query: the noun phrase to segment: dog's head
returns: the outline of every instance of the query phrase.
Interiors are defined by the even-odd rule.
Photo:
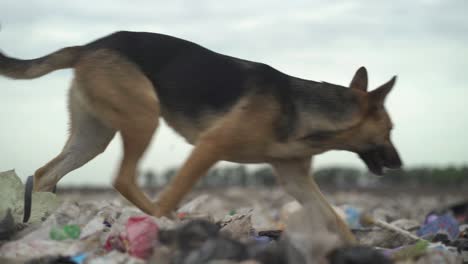
[[[363,116],[360,123],[353,130],[350,148],[348,149],[358,154],[372,173],[379,175],[383,174],[383,168],[401,168],[402,162],[396,149],[391,140],[391,133],[393,125],[389,115],[384,105],[385,99],[394,85],[396,80],[396,76],[386,83],[368,93],[367,86],[368,80],[366,68],[361,67],[356,73],[350,84],[350,88],[354,90],[362,98],[363,106]]]

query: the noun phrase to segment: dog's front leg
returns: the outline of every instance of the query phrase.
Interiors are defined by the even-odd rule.
[[[321,192],[318,186],[310,174],[310,170],[311,158],[302,158],[304,159],[284,160],[277,161],[272,164],[277,174],[278,180],[285,190],[288,193],[304,205],[310,203],[314,203],[318,209],[320,207],[320,212],[325,218],[329,224],[328,228],[337,232],[347,244],[356,244],[356,239],[342,218],[338,216],[332,207]]]
[[[207,140],[201,140],[195,147],[187,160],[170,183],[163,191],[154,205],[155,207],[153,215],[157,217],[169,215],[177,206],[182,199],[192,188],[196,183],[209,169],[213,165],[220,159],[220,150],[222,150],[222,146],[218,145],[211,141]]]

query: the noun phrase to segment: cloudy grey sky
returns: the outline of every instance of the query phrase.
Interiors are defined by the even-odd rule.
[[[347,85],[358,67],[364,65],[368,68],[371,87],[376,87],[396,74],[400,77],[388,101],[387,105],[395,124],[394,139],[406,166],[433,165],[460,165],[468,162],[468,112],[466,107],[468,83],[468,1],[432,0],[396,1],[274,1],[258,0],[238,2],[213,0],[193,1],[118,1],[114,0],[86,1],[64,1],[44,0],[14,1],[0,0],[0,49],[10,55],[22,58],[38,57],[65,46],[83,44],[118,30],[150,31],[163,33],[191,40],[218,52],[251,60],[265,62],[288,74],[308,79]],[[61,150],[67,135],[66,93],[71,76],[71,70],[64,70],[30,81],[16,81],[0,78],[0,171],[14,168],[23,178],[55,156]],[[159,130],[142,163],[142,169],[162,170],[170,166],[179,165],[188,155],[191,147],[164,125]],[[109,184],[121,154],[121,141],[117,136],[106,152],[83,167],[67,175],[61,183],[84,183]],[[330,152],[316,157],[315,166],[348,165],[365,168],[353,153]]]

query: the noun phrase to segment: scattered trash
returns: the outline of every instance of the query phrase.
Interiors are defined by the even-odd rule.
[[[457,251],[454,247],[449,247],[439,244],[430,244],[425,253],[418,259],[417,259],[416,263],[420,264],[433,263],[455,264],[464,263],[463,258]]]
[[[456,219],[461,224],[465,223],[468,224],[468,201],[464,201],[452,205],[449,207],[451,212]]]
[[[459,228],[460,234],[459,232],[459,237],[462,238],[467,238],[468,240],[468,224],[463,224],[465,225],[460,225]]]
[[[392,230],[384,229],[377,227],[373,228],[367,229],[364,228],[355,230],[356,235],[359,241],[362,245],[383,247],[386,248],[395,248],[407,245],[414,243],[414,238],[403,235]],[[413,220],[404,219],[400,219],[389,223],[390,225],[413,233],[420,226],[418,222]]]
[[[278,213],[275,211],[269,210],[264,207],[262,208],[259,204],[255,204],[252,209],[249,210],[245,208],[242,210],[238,210],[236,215],[248,214],[251,210],[251,216],[252,228],[258,232],[267,230],[280,229],[285,229],[285,221],[279,219]]]
[[[171,264],[172,260],[174,256],[174,248],[160,244],[155,249],[150,259],[148,259],[146,263],[169,264]]]
[[[258,232],[258,236],[265,236],[269,237],[274,240],[278,240],[282,234],[284,232],[281,230],[265,230],[267,231],[262,231]]]
[[[21,226],[24,186],[14,172],[0,174],[0,263],[70,263],[81,264],[122,263],[195,264],[199,263],[220,264],[274,264],[297,263],[301,264],[322,263],[336,264],[349,263],[455,263],[468,262],[468,228],[462,203],[448,206],[426,215],[440,200],[433,198],[421,205],[413,198],[401,202],[403,198],[376,201],[366,198],[361,201],[353,199],[332,197],[335,202],[343,205],[333,208],[347,223],[363,246],[345,246],[333,223],[328,223],[314,204],[301,205],[289,197],[255,189],[247,199],[244,189],[196,196],[180,208],[173,219],[143,215],[137,208],[117,199],[98,199],[78,200],[66,199],[60,205],[54,194],[45,194],[33,208],[32,222]],[[53,197],[52,206],[46,201],[46,197]],[[257,196],[261,192],[262,202]]]
[[[177,215],[178,219],[183,220],[185,217],[186,219],[187,213],[185,212],[179,212]]]
[[[373,209],[371,214],[375,220],[381,220],[388,223],[392,222],[401,218],[398,212],[393,208],[376,208],[374,209]]]
[[[125,231],[116,236],[110,236],[106,242],[105,247],[109,251],[114,249],[128,253],[129,255],[143,259],[148,259],[152,253],[157,241],[158,231],[158,226],[152,218],[148,216],[131,216],[128,220],[125,226]]]
[[[440,243],[431,243],[427,241],[421,240],[414,244],[394,249],[386,250],[383,251],[383,254],[396,261],[400,261],[417,260],[416,263],[461,263],[462,255],[457,252],[457,248],[449,246],[444,245]]]
[[[0,173],[0,216],[6,215],[7,210],[10,209],[15,223],[21,223],[23,219],[24,197],[24,186],[20,179],[13,170]],[[43,221],[56,210],[59,205],[59,201],[55,194],[48,192],[34,192],[32,195],[32,208],[29,223],[39,223]]]
[[[248,259],[248,251],[246,245],[229,237],[233,234],[224,232],[220,232],[220,227],[217,225],[205,220],[195,220],[184,224],[170,233],[163,234],[165,243],[171,244],[172,239],[177,249],[176,253],[172,263],[179,264],[195,264],[212,263],[209,261],[220,260],[228,260],[239,261]],[[173,239],[167,237],[173,235]],[[249,219],[243,217],[239,219]]]
[[[327,258],[331,264],[336,264],[359,263],[367,263],[392,264],[393,262],[391,259],[378,251],[370,247],[360,246],[353,246],[351,247],[337,248],[330,253]]]
[[[202,219],[212,220],[215,222],[220,221],[224,216],[228,214],[229,209],[225,208],[222,200],[217,197],[207,194],[203,194],[193,199],[178,209],[177,212],[179,215],[183,216],[183,219],[189,218],[192,219],[196,218],[197,219],[204,218]]]
[[[77,262],[71,258],[66,256],[62,256],[58,255],[60,256],[48,256],[31,259],[25,262],[25,264],[72,264],[81,264],[84,262]]]
[[[64,241],[46,240],[19,240],[15,241],[11,241],[2,245],[0,248],[0,256],[6,258],[20,260],[27,260],[35,258],[39,258],[47,256],[56,256],[71,255],[75,255],[81,252],[81,248],[75,247],[69,242]]]
[[[214,260],[232,260],[237,262],[248,259],[248,251],[246,246],[238,241],[227,238],[218,237],[218,238],[208,240],[201,245],[200,248],[189,252],[183,259],[173,262],[176,264],[204,264]]]
[[[147,216],[142,216],[138,217],[131,217],[128,221],[126,227],[126,239],[128,242],[128,251],[130,255],[144,259],[148,258],[151,254],[157,238],[158,231],[158,227],[151,217]]]
[[[106,205],[101,208],[89,209],[92,211],[97,211],[97,215],[93,215],[91,219],[84,219],[80,223],[84,224],[83,225],[80,236],[80,239],[82,239],[92,235],[96,233],[103,232],[109,232],[115,222],[117,217],[118,211],[112,209],[109,205]]]
[[[457,221],[460,224],[468,224],[468,201],[463,201],[461,202],[455,203],[448,206],[445,206],[437,209],[431,212],[426,216],[426,220],[425,223],[429,222],[435,218],[433,217],[435,217],[448,214],[453,216]]]
[[[343,211],[344,215],[343,219],[345,220],[348,225],[349,229],[358,229],[362,228],[361,223],[360,225],[361,210],[355,207],[349,205],[345,205],[340,207]]]
[[[445,215],[433,217],[430,221],[426,221],[426,223],[417,231],[417,235],[423,238],[430,240],[438,234],[446,234],[449,240],[453,240],[457,238],[459,234],[459,226],[457,220],[452,216],[446,213]]]
[[[421,226],[419,222],[415,220],[407,219],[399,219],[389,223],[392,225],[407,231],[411,231],[409,232],[415,231]]]
[[[406,237],[392,231],[383,229],[377,227],[375,228],[371,228],[355,230],[354,233],[360,245],[366,246],[370,246],[382,248],[389,248],[391,249],[396,248],[414,243],[414,239]]]
[[[183,224],[175,233],[175,241],[178,247],[183,251],[190,251],[198,248],[205,242],[210,239],[217,238],[220,230],[219,226],[215,224],[205,220],[196,220]]]
[[[459,239],[450,243],[449,246],[451,246],[455,248],[468,260],[468,239]]]
[[[24,188],[20,178],[16,174],[13,170],[0,173],[0,215],[5,216],[7,211],[10,210],[15,222],[21,222],[23,215],[23,200]]]
[[[435,242],[440,242],[444,244],[449,244],[451,242],[447,234],[441,233],[437,233],[431,240],[431,242],[437,243]]]
[[[363,214],[361,217],[361,224],[365,226],[375,225],[384,229],[392,231],[397,233],[405,237],[412,239],[416,241],[420,240],[420,238],[405,230],[394,225],[387,223],[382,220],[373,218],[371,215],[367,214]]]
[[[78,264],[82,264],[86,259],[88,255],[89,254],[83,253],[79,253],[81,254],[78,254],[74,256],[70,257],[70,260],[74,263]]]
[[[244,215],[240,215],[237,217],[233,217],[230,221],[223,223],[225,225],[221,228],[220,232],[224,234],[226,234],[232,238],[237,240],[241,240],[245,241],[253,232],[253,229],[251,219],[251,214],[246,214],[248,215],[242,214]]]
[[[255,235],[251,237],[253,238],[252,239],[256,242],[260,244],[267,244],[272,241],[274,240],[270,237],[266,236]]]
[[[1,218],[0,223],[0,241],[3,240],[8,240],[13,237],[13,236],[16,232],[16,226],[13,217],[11,213],[11,209],[7,209],[6,214]]]
[[[108,263],[117,264],[142,264],[146,263],[144,260],[137,258],[131,256],[118,251],[112,251],[104,256],[100,256],[89,260],[88,264],[110,264]]]
[[[53,240],[57,240],[59,241],[69,239],[78,239],[80,236],[81,230],[79,226],[77,225],[66,225],[62,227],[55,227],[50,230],[50,238]]]
[[[415,243],[415,244],[394,249],[387,251],[385,254],[395,260],[413,259],[414,258],[421,256],[425,254],[427,249],[430,244],[428,241],[420,240]]]
[[[303,257],[299,252],[292,252],[295,250],[294,247],[288,247],[288,241],[284,240],[276,241],[273,240],[269,242],[260,242],[262,243],[255,242],[248,247],[249,253],[250,258],[255,260],[260,263],[276,264],[293,263],[303,263]],[[302,261],[302,262],[298,261],[294,262],[291,261],[293,257],[296,257]],[[289,255],[289,263],[288,260],[288,256],[287,249],[291,250],[291,253]]]

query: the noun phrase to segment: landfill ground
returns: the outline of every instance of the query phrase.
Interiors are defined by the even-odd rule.
[[[370,246],[362,248],[345,248],[333,233],[326,231],[326,226],[318,220],[317,214],[300,207],[280,189],[244,188],[227,188],[195,190],[188,195],[173,218],[137,218],[144,215],[129,204],[112,189],[62,188],[57,191],[60,202],[58,209],[40,223],[25,225],[7,241],[0,241],[0,263],[174,263],[178,264],[209,263],[399,263],[468,263],[467,252],[441,243],[418,249],[417,241],[394,232],[376,227],[353,227],[353,231],[361,245]],[[448,206],[468,200],[468,195],[461,190],[448,189],[444,190],[409,188],[369,190],[335,190],[325,187],[324,194],[344,218],[350,217],[349,212],[367,212],[375,218],[395,225],[415,235],[426,220],[426,216],[433,211],[443,211]],[[52,239],[50,231],[68,225],[77,225],[82,231],[77,238]],[[142,237],[132,240],[130,226],[131,219],[147,224],[141,226],[145,231],[139,233]],[[156,196],[159,190],[145,190],[151,196]],[[372,249],[378,249],[379,255],[374,257]],[[360,225],[352,220],[348,219],[350,225]],[[396,253],[401,247],[407,250]],[[205,225],[213,222],[214,227]],[[157,231],[152,236],[150,230]]]

